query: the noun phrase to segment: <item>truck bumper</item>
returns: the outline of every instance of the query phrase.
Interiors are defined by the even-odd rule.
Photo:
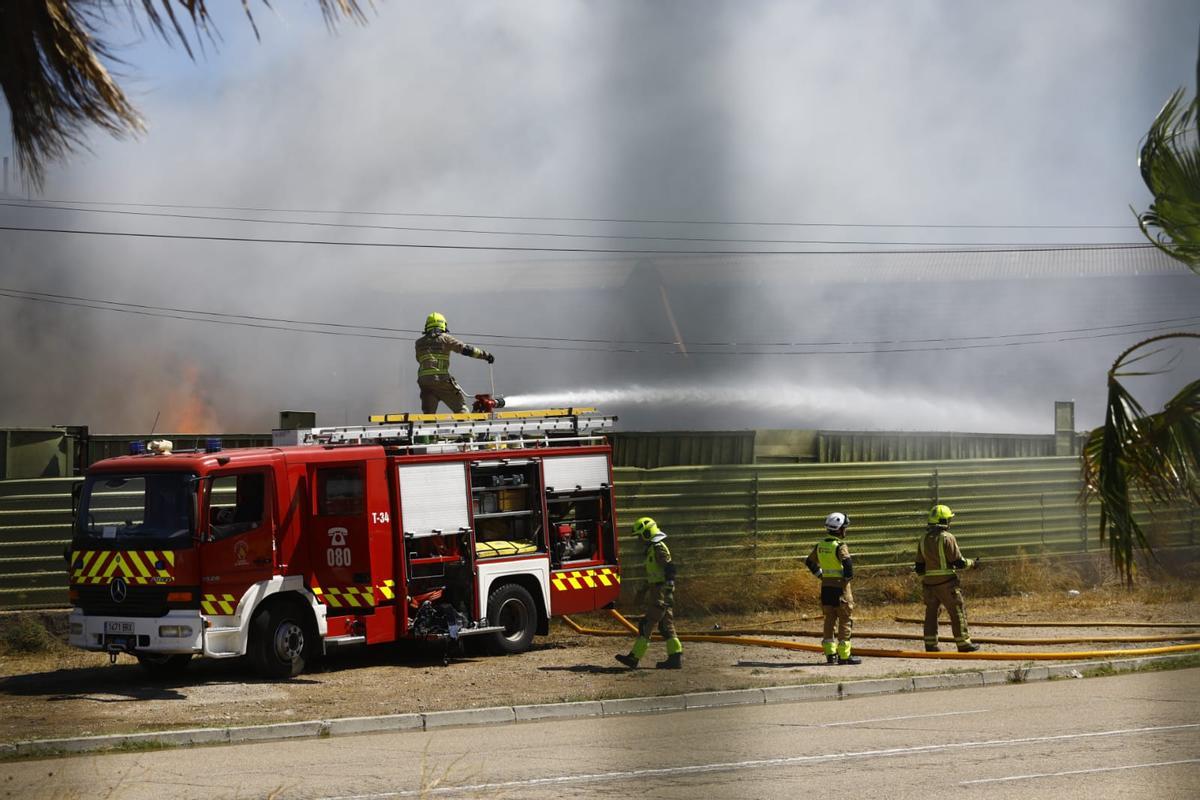
[[[69,615],[69,645],[86,650],[106,652],[138,652],[150,654],[189,654],[202,652],[204,622],[198,610],[175,610],[157,618],[145,618],[102,616],[85,616],[78,608]]]

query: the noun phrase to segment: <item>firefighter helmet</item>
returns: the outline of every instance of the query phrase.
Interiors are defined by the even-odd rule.
[[[826,530],[832,533],[839,532],[848,526],[849,522],[849,518],[844,513],[838,512],[832,512],[827,517],[825,521],[825,526]]]
[[[648,541],[659,532],[655,520],[649,517],[641,517],[633,525],[632,532],[644,540]]]
[[[948,525],[955,514],[948,506],[939,504],[935,506],[930,510],[928,520],[929,524],[934,525]]]
[[[429,314],[426,320],[424,329],[426,333],[433,331],[440,331],[444,332],[448,329],[446,319],[441,313],[435,312]]]

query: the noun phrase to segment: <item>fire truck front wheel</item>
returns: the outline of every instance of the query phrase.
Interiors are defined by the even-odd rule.
[[[537,626],[536,606],[530,593],[523,587],[514,583],[508,583],[497,588],[490,593],[488,600],[488,620],[490,626],[500,626],[504,629],[489,635],[489,649],[495,654],[499,655],[520,653],[526,651],[531,645]]]
[[[271,678],[289,678],[301,673],[314,651],[317,636],[311,631],[307,615],[294,603],[273,603],[257,612],[251,623],[248,651],[255,670],[261,676]]]

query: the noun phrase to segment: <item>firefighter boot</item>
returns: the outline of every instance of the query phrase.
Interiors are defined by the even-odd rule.
[[[682,651],[682,642],[676,637],[672,637],[666,641],[666,648],[668,655],[667,660],[656,663],[656,669],[682,669],[681,659]]]
[[[967,653],[975,652],[981,649],[979,645],[968,640],[966,642],[958,644],[957,648],[958,652]]]
[[[822,645],[823,651],[826,659],[826,663],[830,665],[837,664],[838,662],[834,640],[830,639],[822,639]]]
[[[637,668],[639,660],[644,656],[649,644],[649,639],[639,635],[635,641],[629,654],[625,655],[617,655],[615,659],[631,669]]]
[[[840,641],[837,646],[837,663],[840,665],[857,665],[862,663],[860,658],[851,656],[851,643],[848,641]]]

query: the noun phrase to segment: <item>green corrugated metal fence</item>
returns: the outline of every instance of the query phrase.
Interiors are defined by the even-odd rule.
[[[950,505],[958,513],[953,530],[970,557],[1012,558],[1019,552],[1080,553],[1099,547],[1093,530],[1096,520],[1081,511],[1076,502],[1080,486],[1078,458],[1043,458],[830,464],[730,465],[615,470],[617,509],[623,532],[625,583],[641,580],[640,546],[624,533],[637,516],[653,515],[667,532],[683,576],[777,574],[801,569],[800,561],[821,533],[824,517],[838,509],[850,515],[852,552],[860,566],[909,565],[928,510],[935,499]],[[0,482],[0,608],[64,606],[66,599],[66,571],[61,552],[69,537],[71,479],[35,479]],[[1143,514],[1141,519],[1153,543],[1160,548],[1195,545],[1200,537],[1200,514],[1192,509]]]
[[[72,515],[71,487],[79,479],[69,478],[43,478],[0,481],[0,609],[63,607],[67,604],[67,573],[62,551],[69,540]]]
[[[821,534],[825,515],[838,509],[851,517],[851,547],[857,563],[866,566],[902,566],[911,564],[929,507],[937,500],[951,506],[957,514],[953,530],[968,554],[993,559],[1017,556],[1018,552],[1082,553],[1099,546],[1092,528],[1096,521],[1077,505],[1080,482],[1077,457],[822,464],[679,467],[650,470],[623,468],[616,471],[617,505],[623,527],[639,516],[653,516],[667,533],[683,575],[717,576],[782,573],[802,569],[800,562]],[[1196,544],[1199,524],[1193,509],[1140,515],[1150,537],[1159,548]],[[636,583],[642,576],[638,544],[627,535],[623,538],[625,583]]]

